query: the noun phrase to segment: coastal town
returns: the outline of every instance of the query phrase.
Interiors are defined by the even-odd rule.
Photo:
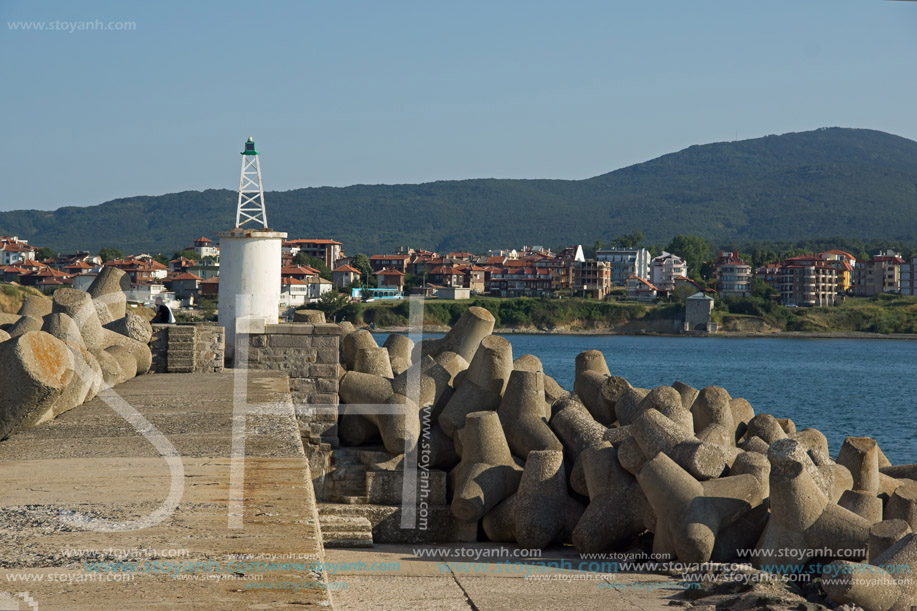
[[[884,294],[917,295],[917,254],[906,259],[897,252],[883,249],[864,260],[840,249],[794,256],[754,268],[739,252],[719,250],[716,258],[702,263],[704,274],[690,268],[681,254],[638,247],[593,248],[588,252],[579,244],[555,252],[541,245],[476,253],[458,251],[443,253],[404,247],[397,252],[347,256],[340,241],[324,239],[289,239],[282,242],[281,283],[281,315],[318,300],[328,292],[337,292],[355,301],[398,300],[409,294],[421,294],[428,298],[459,300],[480,296],[504,298],[536,297],[653,302],[673,296],[751,297],[755,279],[772,288],[774,297],[785,307],[829,306],[841,303],[847,296],[872,297]],[[219,293],[220,245],[203,235],[172,258],[141,253],[126,255],[113,249],[92,252],[56,253],[14,236],[1,236],[0,241],[0,282],[37,288],[48,295],[63,286],[85,290],[105,266],[123,270],[131,285],[125,288],[129,301],[149,308],[159,300],[177,310],[191,313],[213,309]]]

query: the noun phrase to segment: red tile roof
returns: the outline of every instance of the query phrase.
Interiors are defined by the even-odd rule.
[[[359,270],[349,265],[342,265],[332,270],[334,272],[347,272],[359,274],[361,273]]]
[[[183,272],[174,276],[171,280],[195,280],[200,281],[203,279],[188,272]]]

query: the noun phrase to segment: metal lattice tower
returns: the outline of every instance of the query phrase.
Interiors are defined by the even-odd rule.
[[[245,150],[240,154],[243,156],[240,180],[239,194],[237,206],[236,227],[240,228],[251,222],[261,224],[262,228],[268,228],[259,159],[253,138],[249,137],[245,145]]]

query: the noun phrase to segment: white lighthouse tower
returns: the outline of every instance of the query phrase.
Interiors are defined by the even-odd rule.
[[[220,243],[219,322],[226,330],[226,356],[233,358],[235,351],[237,322],[243,319],[270,324],[278,323],[281,281],[281,244],[288,234],[271,230],[268,225],[261,176],[259,157],[253,139],[249,138],[242,153],[242,165],[236,215],[236,226],[230,231],[216,233]]]

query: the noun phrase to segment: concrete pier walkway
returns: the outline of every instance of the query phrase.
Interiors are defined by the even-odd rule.
[[[243,429],[237,420],[236,453],[241,447],[238,432],[244,430],[244,457],[232,469],[234,392],[232,372],[220,374],[158,374],[139,377],[115,388],[116,394],[98,398],[48,423],[15,435],[0,444],[0,608],[41,609],[278,609],[311,606],[332,607],[325,577],[312,566],[324,560],[315,501],[285,374],[249,372],[247,404],[272,405],[273,415],[248,415]],[[230,493],[233,476],[243,503],[242,528],[230,528]],[[134,410],[154,427],[152,438],[145,437],[124,418]],[[102,532],[85,528],[132,522],[143,529]],[[167,460],[160,452],[172,448],[177,455]]]

